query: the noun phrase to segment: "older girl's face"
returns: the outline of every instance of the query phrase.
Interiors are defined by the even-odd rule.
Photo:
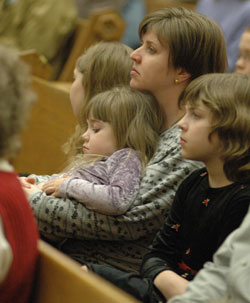
[[[74,71],[74,80],[70,90],[70,99],[72,107],[73,112],[76,117],[77,117],[80,112],[80,110],[82,106],[84,98],[84,90],[82,82],[83,78],[83,74],[76,69]]]
[[[211,112],[201,101],[197,106],[193,107],[188,104],[186,106],[186,113],[182,119],[178,123],[178,125],[181,130],[180,142],[182,149],[182,154],[184,158],[192,160],[201,161],[207,165],[219,157],[220,144],[217,133],[212,134],[209,139],[209,136],[212,130],[211,128],[212,118]]]
[[[242,36],[239,47],[239,57],[236,63],[236,68],[235,72],[239,74],[249,74],[250,76],[250,32],[248,31],[246,31]]]
[[[142,39],[142,45],[131,54],[131,58],[134,62],[133,68],[131,72],[131,78],[130,85],[132,88],[149,92],[156,96],[161,90],[166,90],[169,85],[173,85],[176,76],[175,69],[168,63],[169,59],[169,51],[166,44],[163,46],[158,39],[154,31],[150,30],[146,32]]]

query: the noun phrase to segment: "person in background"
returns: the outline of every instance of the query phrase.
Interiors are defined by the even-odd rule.
[[[236,60],[235,72],[239,74],[246,74],[250,75],[250,27],[243,33],[239,46],[239,53],[237,61]]]
[[[57,79],[68,53],[67,44],[75,29],[77,17],[77,12],[74,0],[16,0],[2,0],[0,3],[0,43],[11,47],[21,51],[35,49],[39,55],[49,62],[52,67],[52,72],[51,79]]]
[[[35,219],[26,197],[22,189],[16,173],[10,163],[16,155],[20,148],[20,133],[25,125],[27,118],[29,109],[34,100],[35,96],[31,89],[30,80],[30,76],[27,66],[19,59],[18,55],[11,49],[1,45],[0,48],[0,145],[0,303],[16,302],[23,303],[29,302],[35,272],[38,253],[37,245],[38,237],[38,233]]]
[[[206,261],[211,261],[213,255],[228,235],[240,225],[248,210],[250,203],[250,159],[249,148],[250,126],[249,122],[250,104],[250,79],[246,76],[231,74],[209,74],[200,77],[192,81],[184,91],[180,100],[180,104],[185,103],[186,113],[178,124],[181,130],[180,141],[183,157],[187,159],[202,161],[206,167],[194,172],[182,182],[178,189],[169,214],[163,226],[154,239],[148,254],[144,256],[140,269],[140,276],[118,270],[107,265],[95,265],[87,264],[88,268],[125,290],[143,302],[162,302],[174,296],[184,293],[189,281],[193,279]]]
[[[235,68],[235,64],[237,60],[239,42],[242,34],[250,25],[250,0],[199,0],[196,7],[196,11],[205,15],[215,20],[221,27],[223,31],[227,47],[228,63],[229,68],[228,69],[229,72],[233,72]]]
[[[46,237],[51,235],[61,238],[60,244],[56,244],[58,248],[83,264],[87,262],[113,265],[119,268],[138,272],[142,257],[148,252],[148,247],[156,233],[162,225],[168,213],[178,186],[192,171],[202,166],[201,162],[187,160],[182,157],[179,141],[179,130],[177,123],[185,113],[185,109],[178,107],[178,98],[191,80],[203,74],[215,72],[224,72],[226,68],[226,48],[222,32],[216,23],[203,15],[181,8],[169,8],[154,12],[146,16],[140,24],[139,31],[142,45],[130,55],[133,62],[130,85],[134,89],[150,93],[154,96],[163,116],[163,126],[154,157],[148,163],[140,185],[139,192],[132,206],[125,214],[117,216],[107,216],[88,209],[81,203],[74,200],[45,195],[41,192],[34,192],[29,199],[37,220],[39,229]],[[105,73],[107,81],[110,77],[109,73]],[[119,53],[113,53],[112,56],[119,56]],[[123,58],[118,61],[123,65]],[[100,66],[96,71],[101,70]]]
[[[84,204],[87,208],[102,214],[111,215],[120,215],[125,213],[130,209],[139,189],[140,182],[147,163],[153,157],[161,128],[161,123],[160,112],[154,99],[151,95],[134,90],[129,87],[118,87],[105,92],[99,93],[91,99],[86,109],[85,115],[88,125],[86,132],[82,135],[84,140],[83,145],[83,153],[82,157],[77,157],[72,164],[72,168],[64,175],[49,178],[45,184],[38,184],[37,189],[41,188],[46,194],[51,194],[57,197],[74,199]],[[26,193],[30,192],[27,186]]]
[[[133,49],[137,49],[140,45],[140,41],[138,35],[138,28],[141,21],[144,17],[146,14],[146,5],[144,0],[125,0],[126,3],[121,10],[121,15],[126,23],[126,27],[122,37],[120,41],[129,46]]]
[[[98,12],[111,9],[118,11],[125,22],[126,26],[122,37],[121,42],[125,44],[134,49],[140,45],[140,40],[139,40],[137,31],[139,24],[145,15],[146,13],[146,5],[144,0],[75,0],[79,18],[89,18],[92,13]]]

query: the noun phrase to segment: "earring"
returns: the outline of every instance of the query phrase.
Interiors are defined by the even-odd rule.
[[[175,79],[175,82],[176,84],[180,82],[179,81],[178,79]]]

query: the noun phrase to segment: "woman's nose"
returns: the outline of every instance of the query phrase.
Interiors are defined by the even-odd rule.
[[[130,58],[137,63],[141,62],[140,48],[135,49],[132,53],[131,52]]]

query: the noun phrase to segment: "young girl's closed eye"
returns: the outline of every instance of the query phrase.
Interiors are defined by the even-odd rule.
[[[119,87],[103,93],[101,93],[92,98],[86,108],[87,123],[88,127],[82,136],[83,140],[82,153],[81,157],[77,156],[72,163],[67,173],[67,177],[53,178],[48,182],[44,184],[42,189],[48,194],[51,194],[57,197],[64,197],[73,198],[82,203],[87,207],[103,214],[116,215],[122,214],[127,211],[130,207],[137,194],[144,169],[147,163],[153,156],[161,129],[161,117],[158,106],[153,97],[127,87]]]

